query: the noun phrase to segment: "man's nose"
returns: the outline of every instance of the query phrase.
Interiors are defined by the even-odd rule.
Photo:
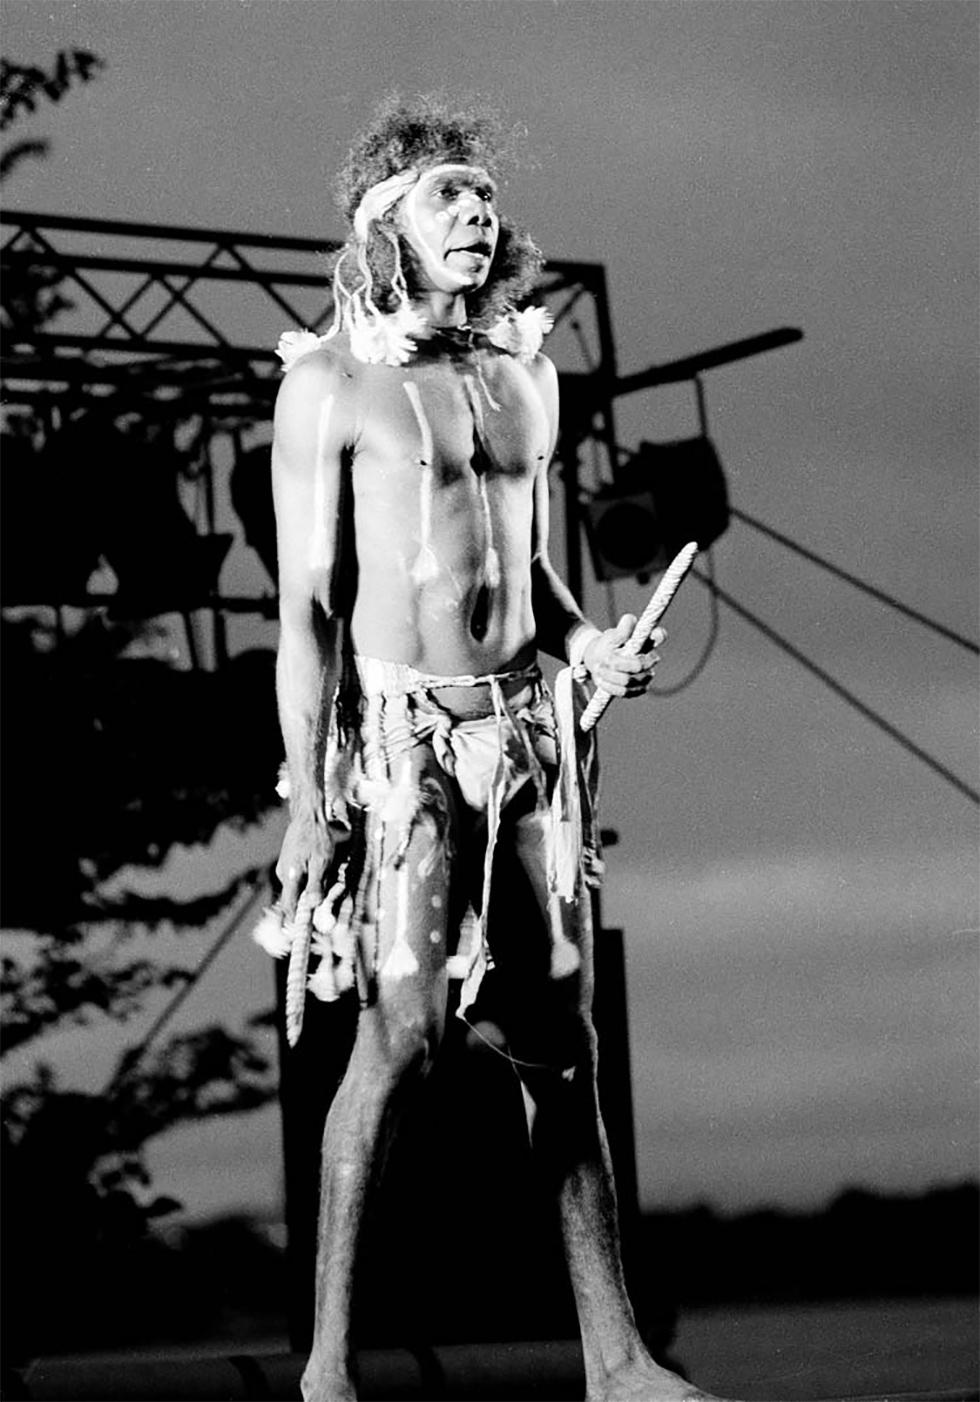
[[[459,217],[462,222],[469,225],[489,225],[493,219],[489,204],[474,193],[466,193],[459,199]]]

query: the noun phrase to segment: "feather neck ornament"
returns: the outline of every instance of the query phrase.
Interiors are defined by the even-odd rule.
[[[431,328],[424,317],[407,304],[390,313],[361,308],[353,298],[351,307],[342,319],[342,323],[321,336],[309,330],[282,332],[276,350],[286,372],[301,358],[325,344],[342,329],[349,332],[351,353],[363,364],[407,365],[418,349],[418,340],[427,340],[438,334],[438,328]],[[481,339],[513,356],[522,364],[530,363],[539,352],[544,339],[553,326],[552,315],[541,305],[520,310],[510,309],[485,331],[469,330],[474,345]]]

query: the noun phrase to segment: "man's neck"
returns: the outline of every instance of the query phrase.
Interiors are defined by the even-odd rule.
[[[427,290],[413,296],[413,303],[417,311],[424,316],[429,325],[436,328],[458,328],[466,325],[468,320],[464,294],[460,293],[452,293],[439,290]]]

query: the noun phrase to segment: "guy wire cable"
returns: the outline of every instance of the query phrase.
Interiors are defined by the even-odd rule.
[[[862,580],[857,576],[812,551],[748,513],[734,506],[730,506],[730,514],[872,597],[975,654],[980,656],[980,645],[905,604],[886,592]]]
[[[939,761],[915,743],[810,659],[805,654],[696,568],[690,572],[707,588],[713,590],[723,602],[814,675],[862,715],[976,804],[980,805],[980,794]]]
[[[152,1043],[214,962],[220,952],[240,927],[243,921],[266,891],[268,886],[268,876],[261,876],[248,883],[245,899],[219,934],[198,964],[158,1016],[140,1042],[125,1058],[125,1064],[114,1077],[110,1086],[127,1077],[140,1062]]]

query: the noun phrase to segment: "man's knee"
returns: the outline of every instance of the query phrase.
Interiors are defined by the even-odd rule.
[[[442,1037],[444,1020],[435,1009],[412,1013],[398,1013],[388,1019],[386,1026],[386,1047],[388,1062],[392,1073],[397,1079],[425,1076],[431,1068]]]
[[[577,970],[561,978],[553,978],[542,965],[534,969],[531,976],[523,977],[521,967],[508,967],[505,971],[496,965],[485,978],[485,1001],[483,991],[477,1007],[501,1026],[514,1055],[567,1080],[572,1069],[579,1075],[594,1070],[597,1059],[597,1038],[587,995],[583,992],[581,972]]]
[[[352,1060],[352,1069],[362,1095],[385,1098],[403,1082],[424,1076],[430,1070],[442,1038],[445,1022],[445,1012],[436,996],[421,993],[416,997],[410,997],[403,983],[393,995],[382,995],[378,1002],[362,1012]]]
[[[575,1009],[556,1019],[553,1032],[554,1060],[556,1064],[560,1063],[560,1079],[566,1084],[581,1084],[593,1076],[597,1070],[598,1050],[597,1036],[590,1014],[586,1011]]]

